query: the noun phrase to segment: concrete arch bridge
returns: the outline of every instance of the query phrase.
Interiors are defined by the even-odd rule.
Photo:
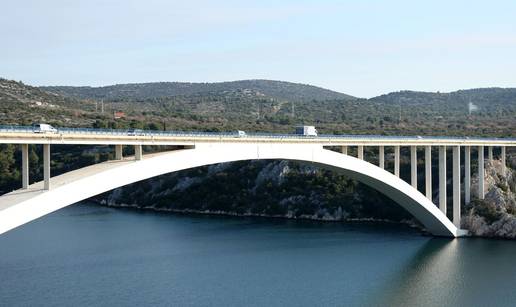
[[[516,146],[516,139],[502,139],[431,137],[402,137],[331,135],[312,137],[293,135],[257,134],[240,135],[231,133],[142,132],[137,135],[126,131],[102,130],[59,129],[57,133],[39,134],[22,127],[0,128],[0,143],[20,144],[22,155],[22,189],[0,196],[0,234],[64,207],[115,188],[164,174],[190,168],[225,162],[262,159],[279,159],[310,162],[342,173],[376,189],[395,201],[420,221],[429,232],[438,236],[455,237],[465,235],[466,231],[460,229],[460,206],[462,202],[461,187],[464,187],[464,202],[468,203],[471,198],[471,148],[477,150],[479,179],[477,197],[484,198],[484,154],[487,147],[488,159],[493,159],[493,147],[500,147],[500,158],[505,166],[506,147]],[[50,161],[50,148],[52,144],[114,145],[115,160],[89,166],[51,178]],[[44,180],[30,185],[28,167],[28,144],[43,144],[43,158]],[[447,185],[446,170],[446,147],[452,147],[453,173],[452,179],[453,199],[453,216],[451,220],[446,216],[447,209],[446,196]],[[439,147],[439,202],[435,205],[432,200],[432,146]],[[400,146],[410,147],[411,165],[411,182],[407,183],[400,178]],[[425,194],[418,191],[417,146],[425,147]],[[184,149],[143,155],[142,145],[176,145]],[[378,148],[379,161],[377,165],[367,162],[364,158],[364,146],[374,146]],[[385,169],[385,146],[394,147],[394,168],[392,173]],[[135,157],[122,158],[122,146],[135,146]],[[357,146],[357,157],[348,155],[348,146]],[[461,156],[464,156],[464,179],[461,175]],[[338,148],[339,152],[327,148]]]

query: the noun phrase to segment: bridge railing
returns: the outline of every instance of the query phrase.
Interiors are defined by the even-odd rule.
[[[486,140],[486,138],[478,137],[464,137],[442,136],[393,136],[371,135],[340,135],[320,134],[317,136],[308,136],[296,134],[283,134],[260,132],[253,132],[242,135],[237,132],[222,132],[192,131],[165,131],[132,129],[114,129],[92,128],[66,128],[57,128],[57,133],[62,134],[108,135],[115,136],[154,136],[158,137],[162,136],[167,137],[217,137],[222,138],[226,137],[245,138],[252,137],[282,139],[298,139],[303,138],[308,139],[312,138],[333,140],[331,139],[347,139],[351,140],[358,139],[362,140],[366,139],[375,140],[398,140],[402,141],[411,140],[452,140],[456,141],[475,140]],[[4,125],[0,125],[0,133],[35,133],[34,127],[30,126]],[[516,141],[516,138],[487,138],[490,140],[507,140]]]
[[[33,127],[29,126],[25,126],[7,125],[0,125],[0,132],[8,132],[17,133],[21,132],[22,133],[33,132]]]

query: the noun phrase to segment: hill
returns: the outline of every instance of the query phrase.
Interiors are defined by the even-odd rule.
[[[516,125],[516,89],[491,88],[464,90],[448,93],[437,93],[405,91],[391,93],[368,99],[361,99],[311,86],[277,81],[254,80],[216,83],[153,83],[111,86],[98,88],[90,87],[47,87],[37,88],[18,82],[0,79],[0,124],[29,124],[33,122],[46,122],[54,125],[108,128],[125,128],[129,127],[149,129],[220,131],[232,131],[237,130],[275,132],[291,132],[294,125],[301,124],[316,125],[321,133],[342,134],[452,135],[501,136],[513,136]],[[125,117],[118,119],[113,119],[113,111],[124,111]],[[474,113],[468,114],[468,102],[475,104],[478,108]],[[172,92],[174,96],[163,96]],[[282,98],[289,97],[290,101]]]
[[[90,109],[92,105],[76,99],[53,93],[47,92],[37,87],[30,86],[20,82],[0,78],[0,124],[7,125],[29,125],[35,122],[47,122],[74,125],[91,125],[92,120],[88,120],[81,116]]]
[[[310,85],[280,81],[264,80],[243,80],[229,82],[207,83],[164,82],[129,84],[122,84],[98,87],[48,86],[40,88],[47,91],[69,96],[80,98],[106,99],[113,100],[137,100],[167,97],[183,96],[206,95],[237,95],[259,98],[270,98],[278,100],[295,101],[305,101],[316,100],[321,101],[335,99],[352,99],[355,97],[333,91]]]
[[[386,103],[391,105],[412,106],[446,106],[453,109],[466,109],[470,102],[479,107],[480,111],[485,110],[494,111],[495,108],[502,107],[512,107],[516,106],[516,88],[480,88],[476,89],[461,90],[448,93],[432,92],[402,91],[394,92],[369,99],[372,101],[380,103]]]

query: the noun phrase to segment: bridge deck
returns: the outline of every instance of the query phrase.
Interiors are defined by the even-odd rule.
[[[405,146],[437,146],[441,145],[448,146],[516,146],[516,138],[494,138],[460,137],[409,136],[352,135],[332,135],[306,136],[291,134],[280,134],[250,133],[242,137],[233,133],[187,132],[174,132],[146,131],[140,135],[131,135],[127,132],[116,130],[61,128],[58,133],[35,133],[26,129],[15,129],[9,130],[0,128],[0,143],[9,144],[73,144],[96,145],[113,145],[117,144],[130,145],[193,145],[201,143],[271,143],[294,144],[317,144],[325,146],[358,145],[379,146],[377,145],[392,146],[398,145]]]

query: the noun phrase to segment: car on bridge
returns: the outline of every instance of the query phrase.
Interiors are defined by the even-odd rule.
[[[35,133],[58,133],[58,129],[55,128],[48,124],[33,124],[32,127],[32,131]]]
[[[127,130],[127,135],[130,136],[144,136],[145,134],[144,130],[140,129],[136,129],[132,128],[132,129]]]

